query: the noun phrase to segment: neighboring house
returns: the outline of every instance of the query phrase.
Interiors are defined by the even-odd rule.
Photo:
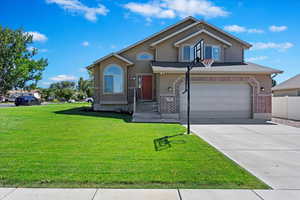
[[[11,90],[7,92],[7,100],[10,102],[14,102],[17,97],[22,96],[33,96],[39,99],[41,98],[40,91],[36,90],[29,90],[31,91],[23,90]]]
[[[272,102],[273,106],[272,111],[272,116],[276,118],[279,118],[291,120],[300,120],[300,74],[298,75],[293,77],[283,82],[272,88],[273,95]],[[282,123],[280,122],[293,124],[295,125],[296,122],[280,121],[276,121],[280,123]]]
[[[277,97],[288,96],[300,96],[300,74],[297,75],[283,82],[272,88],[273,94],[273,96]]]
[[[138,121],[142,115],[154,118],[172,119],[186,121],[186,94],[182,93],[185,86],[185,77],[186,67],[193,58],[192,46],[203,38],[205,45],[204,52],[205,58],[216,60],[211,67],[205,67],[201,62],[192,70],[191,87],[191,114],[192,120],[215,118],[238,118],[271,119],[271,102],[272,74],[282,73],[282,71],[251,63],[244,63],[244,51],[250,48],[252,45],[206,22],[198,20],[193,17],[189,17],[149,37],[115,53],[110,54],[95,61],[88,69],[92,70],[94,75],[95,91],[93,110],[134,111],[134,120]]]

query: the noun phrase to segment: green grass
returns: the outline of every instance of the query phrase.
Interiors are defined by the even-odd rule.
[[[115,188],[255,188],[259,189],[268,188],[265,184],[231,161],[195,135],[183,135],[171,139],[171,147],[155,152],[153,140],[162,136],[173,135],[185,132],[185,128],[177,124],[131,123],[128,115],[109,113],[87,112],[81,107],[87,104],[63,104],[58,105],[23,107],[0,108],[0,186],[39,187],[92,187]]]

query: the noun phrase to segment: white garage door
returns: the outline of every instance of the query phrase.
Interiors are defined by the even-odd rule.
[[[191,120],[215,118],[217,119],[236,118],[251,118],[251,90],[249,85],[245,83],[221,83],[217,84],[201,83],[191,83],[191,116]],[[186,93],[184,94],[180,93],[180,115],[182,120],[186,119],[187,103]],[[184,91],[184,84],[181,84],[180,91]]]

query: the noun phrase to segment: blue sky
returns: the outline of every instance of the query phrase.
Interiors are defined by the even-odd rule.
[[[81,76],[88,77],[84,67],[90,64],[97,59],[107,54],[121,49],[158,31],[176,22],[184,17],[191,15],[199,19],[203,19],[230,32],[240,38],[254,44],[253,50],[246,51],[246,58],[253,62],[284,70],[284,74],[276,76],[276,80],[280,82],[300,73],[298,61],[300,49],[299,25],[300,13],[300,1],[288,0],[280,3],[273,0],[157,0],[137,1],[133,0],[2,0],[0,10],[0,25],[15,29],[20,27],[34,35],[34,42],[32,46],[40,50],[38,57],[48,58],[49,64],[44,73],[40,86],[46,87],[52,82],[63,80],[75,80]]]

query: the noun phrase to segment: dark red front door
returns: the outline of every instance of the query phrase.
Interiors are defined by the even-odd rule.
[[[152,76],[150,75],[143,75],[142,78],[142,99],[145,100],[152,100]]]

